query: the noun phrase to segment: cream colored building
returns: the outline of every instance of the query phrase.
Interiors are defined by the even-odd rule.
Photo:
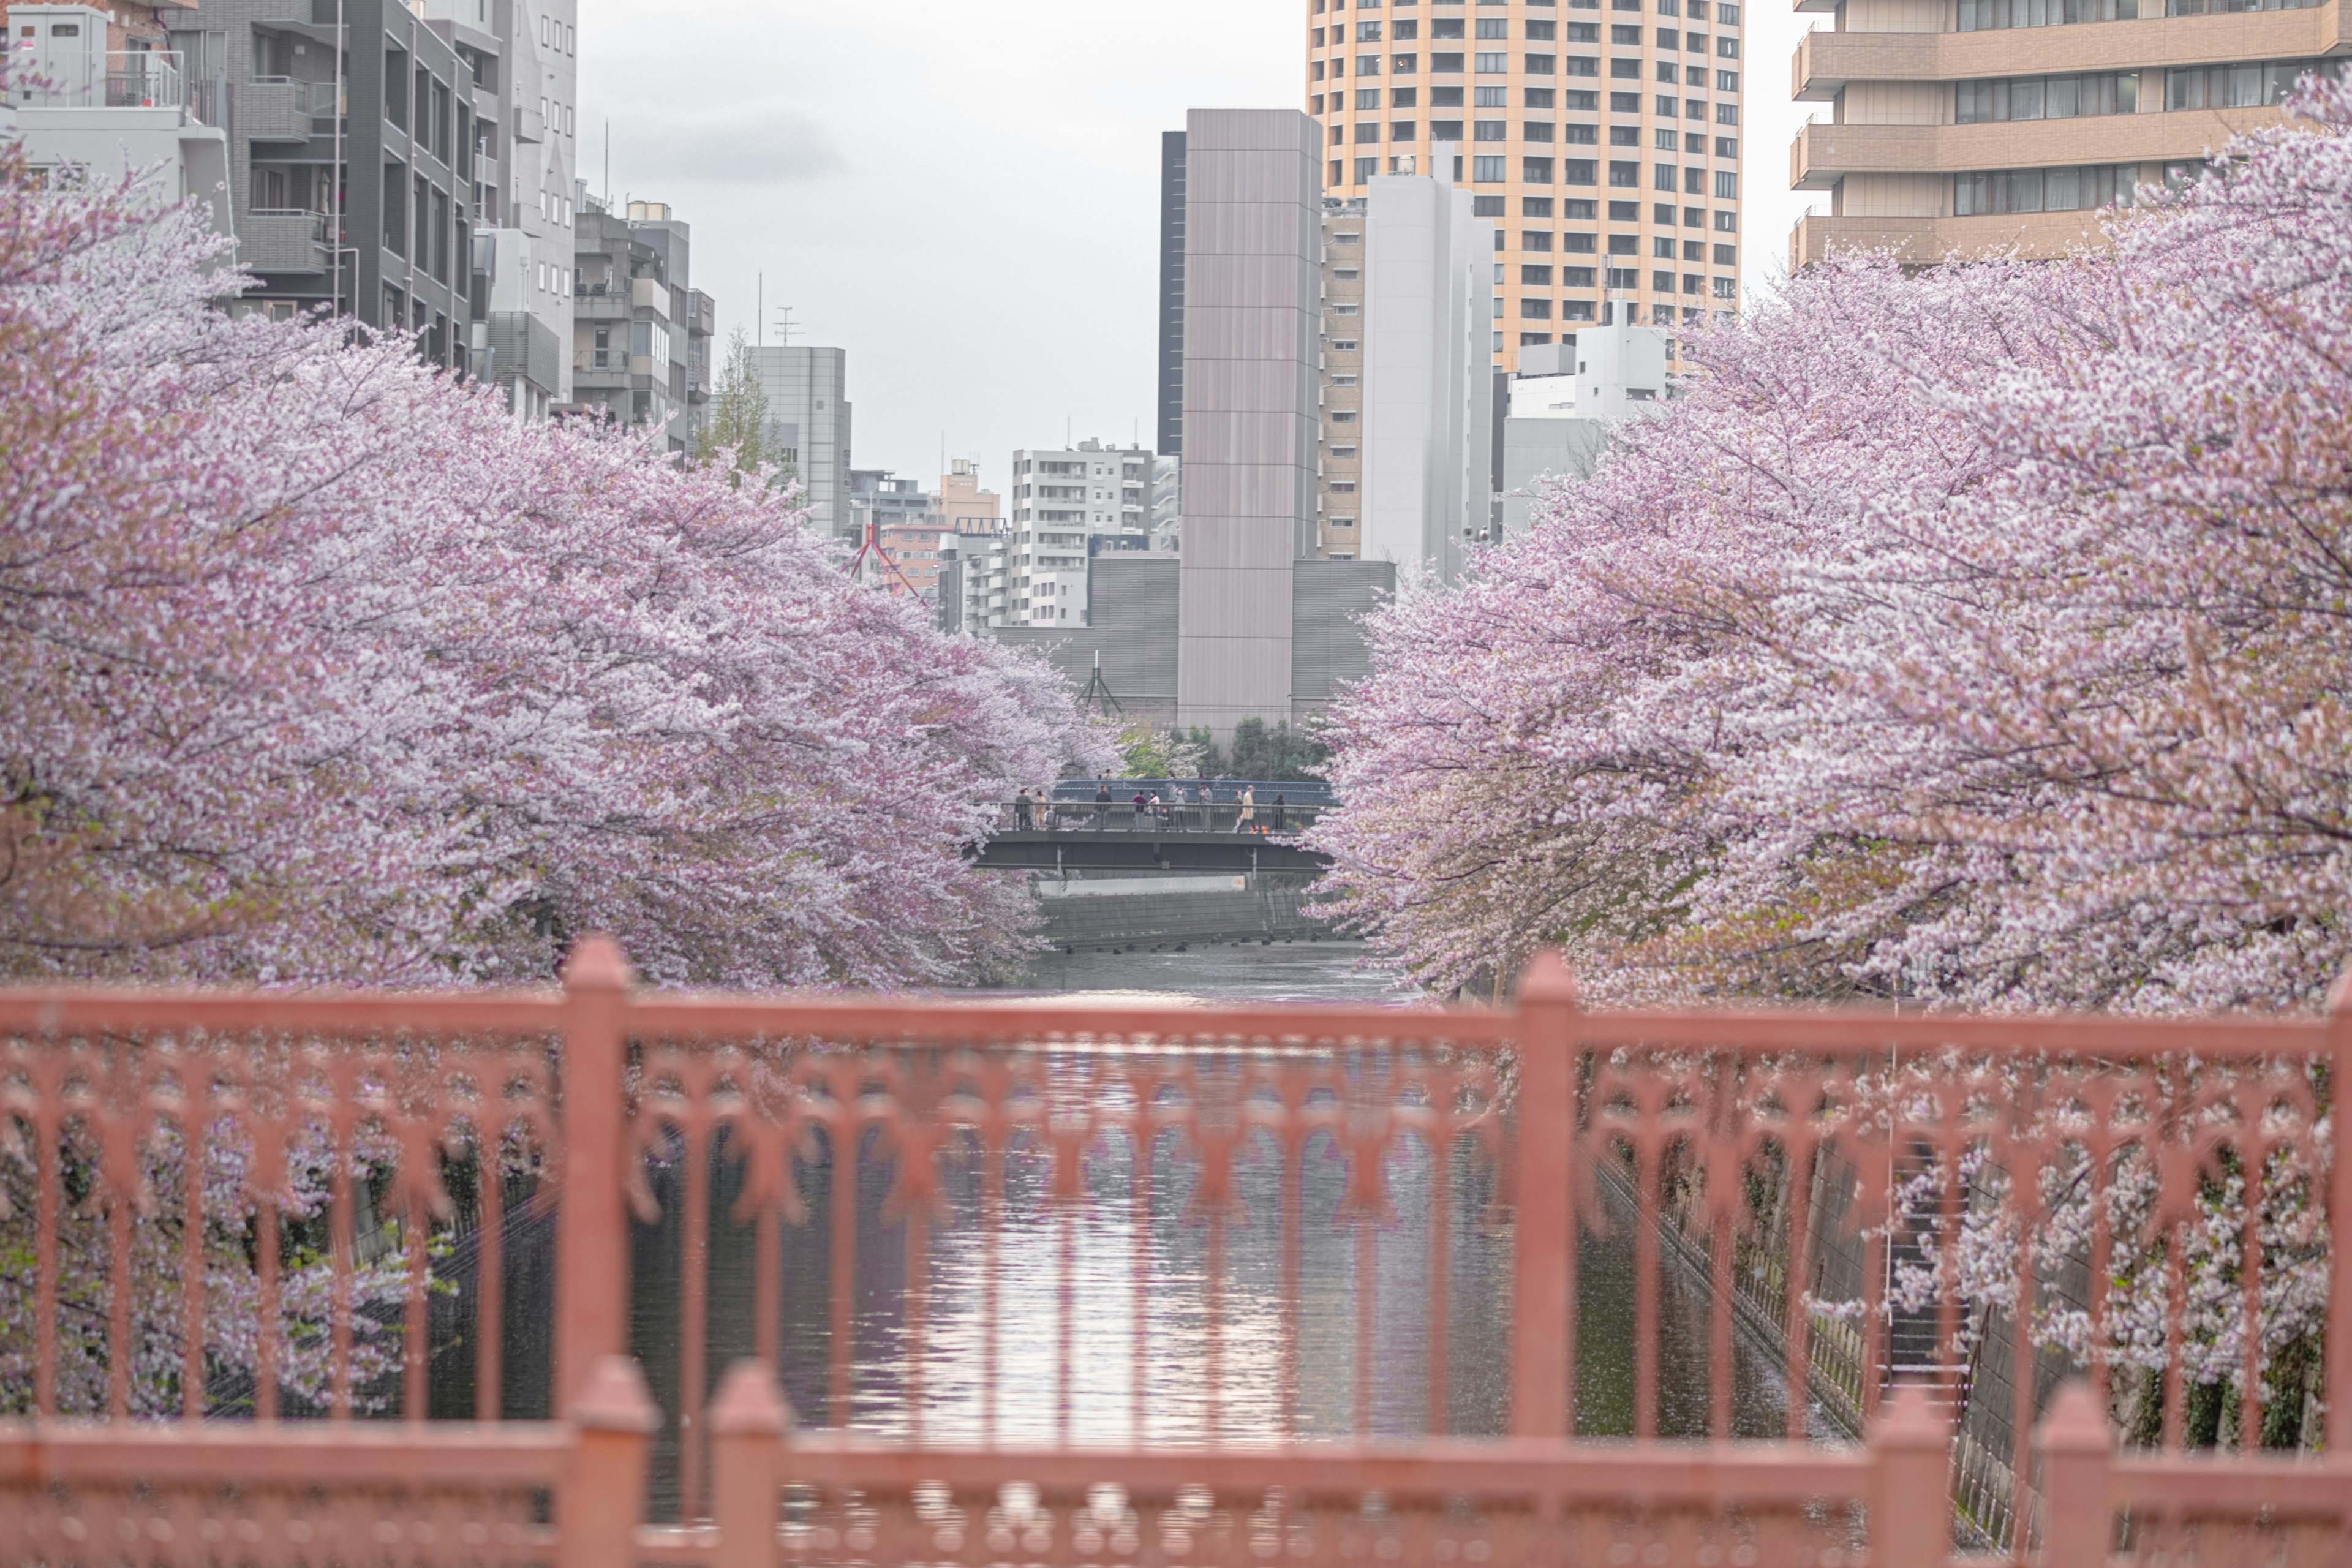
[[[1002,531],[1003,524],[998,494],[982,489],[979,467],[974,459],[952,458],[950,472],[940,477],[937,508],[943,528],[955,534],[992,534]]]
[[[1791,65],[1795,97],[1832,105],[1829,122],[1807,126],[1791,147],[1791,184],[1831,194],[1830,213],[1803,220],[1791,238],[1790,264],[1800,267],[1841,248],[1889,249],[1916,263],[2019,246],[2027,255],[2053,256],[2099,237],[2097,210],[2146,184],[2189,177],[2238,132],[2280,119],[2279,103],[2303,72],[2341,68],[2340,0],[2317,5],[2235,0],[1796,0],[1833,19],[1804,38]]]
[[[1744,75],[1742,4],[1733,0],[1392,0],[1387,5],[1309,0],[1307,99],[1323,142],[1326,195],[1361,196],[1378,174],[1435,174],[1472,191],[1475,216],[1493,221],[1498,235],[1492,342],[1496,368],[1515,369],[1519,347],[1552,343],[1629,303],[1642,323],[1677,326],[1736,306],[1739,295],[1740,156]]]

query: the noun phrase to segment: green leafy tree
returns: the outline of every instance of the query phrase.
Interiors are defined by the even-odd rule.
[[[708,422],[702,429],[693,458],[698,468],[724,463],[738,473],[755,472],[770,459],[766,446],[770,405],[759,379],[747,336],[739,329],[732,334]]]
[[[1266,781],[1304,781],[1323,779],[1328,761],[1328,747],[1302,730],[1293,730],[1287,721],[1278,721],[1269,728],[1263,720],[1253,718],[1237,723],[1231,750],[1230,773],[1234,777]]]

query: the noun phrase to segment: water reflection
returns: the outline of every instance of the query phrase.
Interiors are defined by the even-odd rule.
[[[1161,1133],[1141,1163],[1124,1132],[1099,1138],[1083,1161],[1081,1202],[1055,1200],[1051,1151],[1017,1142],[1007,1152],[992,1225],[987,1159],[968,1146],[940,1157],[938,1199],[910,1247],[908,1216],[892,1201],[897,1155],[870,1132],[852,1163],[854,1192],[834,1192],[835,1163],[821,1140],[797,1166],[805,1221],[779,1230],[781,1376],[801,1423],[940,1443],[1126,1445],[1502,1432],[1507,1419],[1512,1241],[1487,1154],[1466,1141],[1439,1157],[1423,1142],[1404,1141],[1387,1157],[1387,1213],[1370,1224],[1347,1214],[1348,1164],[1326,1132],[1307,1142],[1297,1163],[1297,1244],[1285,1246],[1285,1159],[1263,1131],[1236,1161],[1237,1205],[1221,1221],[1195,1201],[1200,1165],[1173,1131]],[[1629,1214],[1583,1240],[1580,1265],[1577,1430],[1594,1436],[1632,1432],[1636,1264]],[[659,1440],[656,1506],[676,1510],[681,1479],[676,1416],[681,1364],[682,1171],[673,1163],[653,1173],[663,1219],[636,1235],[635,1347],[671,1421]],[[740,1173],[722,1154],[710,1166],[705,1397],[733,1357],[753,1353],[756,1250],[751,1229],[728,1223]],[[1668,1258],[1659,1280],[1659,1435],[1703,1436],[1708,1422],[1708,1303],[1704,1289]],[[1364,994],[1387,984],[1359,970],[1354,948],[1304,946],[1231,952],[1197,968],[1201,996]],[[1733,1373],[1737,1435],[1772,1437],[1782,1429],[1782,1386],[1772,1361],[1743,1340]],[[1150,990],[1165,963],[1212,955],[1087,954],[1055,964],[1055,978]],[[836,1311],[845,1309],[847,1355],[835,1366]],[[1086,1071],[1076,1055],[1055,1065],[1062,1079]],[[835,1215],[846,1213],[848,1233],[836,1247]],[[1256,973],[1267,990],[1232,991]]]

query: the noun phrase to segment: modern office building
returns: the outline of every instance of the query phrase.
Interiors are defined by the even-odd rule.
[[[224,110],[226,92],[216,77],[197,75],[209,66],[203,37],[174,29],[195,2],[116,7],[114,15],[81,5],[26,5],[6,9],[11,79],[0,113],[0,142],[20,142],[30,167],[47,180],[110,185],[134,173],[153,172],[149,189],[160,205],[194,198],[206,204],[216,233],[235,237]]]
[[[1286,716],[1289,708],[1293,563],[1315,552],[1319,426],[1315,405],[1320,334],[1322,168],[1316,123],[1295,110],[1195,110],[1188,116],[1182,522],[1178,694],[1181,723],[1228,733],[1242,718]]]
[[[1318,124],[1326,195],[1361,196],[1380,174],[1434,174],[1472,191],[1475,215],[1496,223],[1498,247],[1490,344],[1496,366],[1514,369],[1520,347],[1549,344],[1602,317],[1606,290],[1650,324],[1681,324],[1735,306],[1739,295],[1742,7],[1738,0],[1433,0],[1423,6],[1313,0],[1308,9],[1307,103]],[[1895,0],[1925,6],[1969,0]]]
[[[475,66],[404,0],[203,0],[169,20],[174,39],[185,33],[197,76],[220,84],[227,103],[229,180],[242,262],[260,281],[247,300],[285,313],[331,309],[371,326],[416,331],[428,362],[470,370],[475,268],[477,116]]]
[[[1791,239],[1790,265],[1802,266],[1839,249],[1888,249],[1916,264],[2013,247],[2027,256],[2053,257],[2100,238],[2096,208],[2130,200],[2137,186],[2190,177],[2238,132],[2279,120],[2281,102],[2303,73],[2341,68],[2340,0],[1798,0],[1800,9],[1829,13],[1832,21],[1801,39],[1791,70],[1797,98],[1832,105],[1829,122],[1804,127],[1790,151],[1793,186],[1830,194],[1830,213],[1802,220]]]
[[[518,417],[539,418],[572,401],[574,221],[578,205],[577,0],[413,0],[413,5],[472,70],[475,126],[472,204],[478,237],[473,346],[477,374],[500,384]]]
[[[625,214],[611,213],[582,186],[577,196],[574,307],[572,334],[573,412],[592,413],[619,425],[658,430],[673,453],[690,450],[696,427],[696,366],[700,366],[700,392],[707,402],[709,353],[713,311],[709,300],[690,288],[690,233],[662,203],[631,202]]]
[[[857,535],[850,507],[851,405],[846,395],[845,350],[802,345],[753,347],[752,364],[768,405],[767,449],[801,481],[812,527],[821,533],[855,541]]]
[[[1492,490],[1492,377],[1488,334],[1495,288],[1491,278],[1494,225],[1472,216],[1473,195],[1428,176],[1379,175],[1361,197],[1325,198],[1323,216],[1322,450],[1318,553],[1331,559],[1380,561],[1449,581],[1459,575],[1467,546],[1487,532]]]

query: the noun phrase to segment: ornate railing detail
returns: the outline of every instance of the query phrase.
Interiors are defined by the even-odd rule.
[[[2352,1338],[2337,1216],[2352,1213],[2328,1119],[2352,1051],[2352,1009],[2305,1019],[1959,1018],[1890,1013],[1583,1013],[1564,970],[1541,963],[1507,1009],[1177,1008],[669,995],[632,990],[616,950],[589,942],[559,992],[397,996],[0,992],[0,1555],[26,1562],[1407,1563],[1937,1563],[1951,1549],[1955,1450],[1971,1539],[2054,1563],[2099,1538],[2136,1557],[2226,1562],[2344,1551],[2352,1495]],[[1871,1439],[1856,1448],[1813,1409],[1807,1371],[1823,1337]]]

